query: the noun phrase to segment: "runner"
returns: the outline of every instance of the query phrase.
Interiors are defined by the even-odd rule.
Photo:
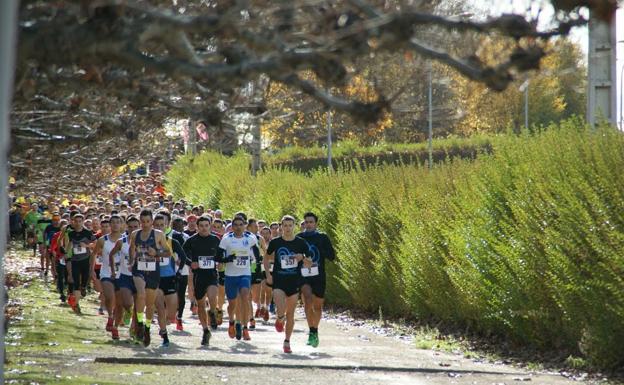
[[[263,316],[260,313],[261,309],[260,300],[261,284],[263,280],[263,272],[261,268],[263,254],[262,250],[266,248],[264,241],[258,234],[258,225],[256,220],[250,217],[247,227],[247,231],[256,237],[257,243],[256,248],[260,245],[259,253],[253,253],[258,255],[258,258],[252,257],[251,266],[251,274],[252,272],[251,281],[251,297],[249,303],[251,317],[249,321],[249,330],[255,330],[256,326],[255,318]],[[256,312],[254,313],[253,303],[256,305]]]
[[[159,328],[160,326],[159,334],[163,341],[161,347],[169,347],[169,342],[166,325],[168,320],[175,319],[178,308],[177,298],[176,277],[176,263],[179,259],[186,260],[185,254],[179,242],[172,237],[171,230],[167,228],[168,224],[168,212],[163,210],[159,212],[154,219],[153,226],[156,230],[159,230],[164,233],[171,253],[160,257],[160,280],[158,288],[156,292],[156,307],[158,314]]]
[[[190,275],[189,268],[186,261],[180,260],[180,264],[177,265],[176,277],[177,283],[178,307],[176,318],[176,330],[180,331],[184,330],[182,321],[184,309],[186,302],[186,294]],[[173,221],[172,227],[174,231],[181,233],[184,239],[182,245],[191,237],[184,231],[184,221],[182,217],[176,217]],[[189,258],[188,253],[186,258]]]
[[[112,339],[119,339],[119,334],[118,329],[123,320],[124,324],[131,327],[131,320],[133,301],[133,295],[136,293],[129,264],[129,251],[130,243],[128,235],[139,228],[139,221],[134,217],[127,218],[127,230],[126,234],[121,232],[123,222],[120,216],[113,214],[110,219],[111,229],[111,235],[115,235],[118,230],[120,235],[116,241],[114,247],[107,253],[103,253],[104,259],[108,259],[109,266],[111,266],[111,276],[116,278],[114,279],[115,294],[114,325],[111,331]]]
[[[114,255],[111,262],[110,255],[118,240],[122,237],[121,230],[121,217],[115,216],[115,220],[106,218],[102,220],[100,224],[103,235],[97,241],[95,247],[94,254],[101,262],[99,275],[104,304],[108,317],[105,330],[112,333],[112,339],[119,339],[118,333],[114,327],[115,289],[116,285],[114,272],[116,264],[120,262]],[[113,229],[112,221],[115,225]]]
[[[309,269],[305,268],[301,269],[302,279],[301,293],[303,298],[306,317],[310,331],[307,344],[313,347],[317,347],[319,343],[318,329],[322,314],[325,293],[326,283],[325,260],[335,261],[336,257],[334,249],[328,236],[324,233],[317,231],[318,222],[318,218],[313,212],[306,212],[304,216],[305,231],[297,235],[308,242],[310,249],[310,253],[313,264]]]
[[[90,272],[90,256],[89,245],[95,241],[95,237],[91,231],[83,227],[84,216],[78,213],[73,216],[72,221],[72,227],[66,229],[64,244],[67,252],[66,259],[71,262],[67,264],[68,274],[68,281],[73,284],[73,288],[74,304],[72,308],[77,314],[81,314],[79,303],[82,296],[86,295],[86,287],[88,283]]]
[[[247,323],[250,317],[248,304],[249,298],[249,292],[251,284],[251,269],[250,264],[253,253],[252,247],[256,245],[257,241],[256,237],[252,234],[245,231],[245,222],[242,217],[238,216],[232,220],[232,226],[233,232],[225,235],[221,241],[219,247],[223,250],[225,257],[225,290],[228,301],[228,310],[229,322],[228,333],[231,338],[250,340]]]
[[[276,306],[277,318],[274,329],[279,332],[286,331],[283,346],[284,353],[292,353],[290,346],[290,340],[294,327],[294,314],[298,299],[299,286],[301,277],[300,273],[302,265],[308,268],[312,266],[312,260],[304,255],[309,252],[309,247],[305,240],[294,235],[295,219],[291,216],[283,216],[281,223],[283,235],[272,240],[269,244],[267,251],[267,256],[264,260],[265,269],[267,273],[267,283],[273,287],[273,295]],[[269,270],[271,259],[275,261],[272,273]]]
[[[210,233],[211,225],[209,217],[205,216],[201,216],[197,221],[198,232],[186,241],[184,245],[184,249],[187,255],[193,274],[193,280],[194,296],[197,301],[199,318],[203,329],[201,344],[205,346],[209,345],[211,334],[206,315],[206,296],[210,304],[210,327],[213,331],[217,329],[217,294],[218,276],[216,268],[216,262],[221,260],[224,252],[219,248],[220,242],[220,238]]]
[[[47,277],[50,266],[50,260],[48,256],[47,250],[46,237],[45,231],[48,226],[52,224],[52,221],[46,211],[46,213],[40,216],[35,226],[35,230],[37,241],[37,246],[40,256],[40,261],[42,276]]]
[[[57,275],[56,262],[56,258],[52,251],[52,239],[61,229],[61,223],[60,225],[61,217],[58,212],[53,212],[51,223],[45,228],[44,233],[44,242],[46,249],[46,266],[49,264],[51,268],[53,277],[56,281]],[[47,267],[46,269],[46,276],[47,274]]]
[[[266,279],[266,272],[263,262],[261,266],[262,274],[262,280],[260,292],[260,311],[258,316],[263,318],[263,321],[266,323],[269,319],[270,315],[269,312],[269,308],[272,302],[272,288],[267,284]],[[260,237],[262,238],[263,242],[260,243],[261,247],[261,252],[264,259],[267,254],[267,248],[269,243],[271,239],[271,230],[266,226],[260,230]],[[271,272],[272,270],[273,262],[271,262],[270,265]]]
[[[50,249],[55,262],[56,280],[57,290],[60,295],[60,300],[63,305],[66,301],[65,290],[65,284],[68,280],[67,275],[65,256],[60,247],[60,239],[63,235],[63,231],[61,229],[67,226],[68,221],[66,219],[62,219],[59,223],[59,231],[54,234],[50,243]],[[69,287],[69,293],[73,290]]]
[[[151,209],[143,209],[139,217],[141,229],[132,233],[130,241],[130,259],[135,287],[137,291],[136,309],[137,315],[137,330],[136,335],[138,339],[142,339],[145,347],[149,346],[151,341],[150,328],[155,308],[156,292],[160,282],[160,267],[159,258],[172,256],[172,251],[162,232],[153,228],[153,215]]]
[[[218,283],[217,306],[217,325],[222,325],[223,319],[223,307],[225,303],[225,263],[218,263],[217,267],[218,273]],[[211,229],[211,233],[217,237],[221,240],[225,232],[225,226],[223,221],[219,218],[215,218],[212,222]]]

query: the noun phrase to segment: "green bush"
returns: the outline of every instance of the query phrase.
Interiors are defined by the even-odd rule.
[[[167,187],[175,196],[221,208],[229,215],[240,209],[268,220],[278,220],[284,213],[300,215],[310,209],[320,216],[320,227],[330,235],[338,252],[339,264],[329,264],[328,301],[390,315],[436,322],[440,320],[486,334],[504,336],[512,342],[539,349],[563,351],[600,368],[613,368],[624,365],[624,161],[624,136],[608,126],[591,131],[578,121],[572,120],[542,129],[539,133],[500,137],[489,142],[493,150],[480,154],[476,160],[448,157],[431,171],[414,164],[347,165],[330,174],[320,169],[304,175],[282,166],[270,165],[255,178],[249,176],[249,157],[241,152],[230,158],[204,152],[193,159],[181,158],[167,175]],[[457,140],[448,142],[447,151],[463,145]]]

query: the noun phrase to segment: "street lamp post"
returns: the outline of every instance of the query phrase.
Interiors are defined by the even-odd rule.
[[[428,62],[428,73],[429,71],[428,78],[428,147],[429,169],[433,168],[432,149],[432,67],[430,59]]]

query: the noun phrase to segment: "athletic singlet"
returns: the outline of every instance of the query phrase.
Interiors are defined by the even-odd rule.
[[[128,261],[129,263],[129,252],[130,242],[127,234],[124,234],[121,239],[122,243],[122,247],[118,254],[120,254],[120,258],[121,262],[118,268],[116,268],[116,278],[119,278],[120,274],[131,276],[133,275],[129,269]]]
[[[174,276],[176,272],[175,259],[171,256],[160,258],[160,277],[167,277]],[[167,237],[167,241],[173,250],[173,241],[171,237]]]
[[[155,231],[152,229],[147,240],[141,240],[141,232],[143,231],[138,231],[135,239],[135,243],[136,259],[133,268],[143,271],[152,272],[159,268],[159,258],[151,257],[149,256],[148,251],[150,247],[157,251],[155,236]]]
[[[110,261],[109,257],[110,253],[115,246],[116,242],[111,240],[108,234],[103,236],[104,242],[101,253],[101,256],[97,256],[101,261],[100,274],[100,278],[111,278],[111,270],[109,261]],[[119,253],[116,253],[115,258],[116,271],[118,270],[119,258]]]

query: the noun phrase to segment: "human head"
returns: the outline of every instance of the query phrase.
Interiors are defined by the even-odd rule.
[[[131,216],[133,215],[127,217],[126,222],[127,232],[131,234],[134,231],[139,229],[140,227],[140,223],[139,219],[135,216]]]
[[[233,218],[232,223],[232,230],[236,236],[242,236],[245,230],[246,222],[244,221],[242,217],[238,216]]]
[[[306,212],[303,217],[304,217],[304,221],[305,231],[315,231],[317,228],[318,222],[318,218],[314,213],[310,212]]]
[[[247,230],[252,233],[255,234],[259,233],[258,232],[258,224],[256,219],[252,218],[251,217],[248,221],[247,226]]]
[[[295,218],[289,215],[284,215],[281,220],[281,224],[282,234],[287,236],[291,236],[294,232],[295,222]]]
[[[196,225],[197,231],[200,235],[205,237],[209,235],[211,231],[211,221],[209,217],[207,216],[201,216],[196,220]]]
[[[211,228],[213,232],[217,233],[218,234],[224,234],[225,228],[224,223],[220,218],[219,220],[218,218],[213,220]]]
[[[121,231],[122,225],[122,218],[118,215],[112,215],[109,220],[111,232],[114,233],[118,233]]]
[[[153,211],[147,208],[142,210],[141,211],[139,217],[140,224],[142,229],[145,230],[151,230],[153,223]]]

